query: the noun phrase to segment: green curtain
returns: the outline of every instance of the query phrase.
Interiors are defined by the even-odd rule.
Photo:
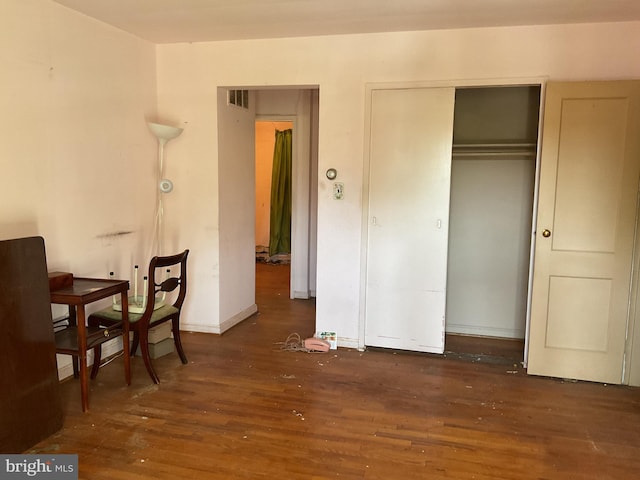
[[[292,201],[291,197],[292,187],[292,129],[282,131],[276,130],[272,172],[270,216],[270,233],[269,252],[270,256],[282,253],[291,253],[291,219]]]

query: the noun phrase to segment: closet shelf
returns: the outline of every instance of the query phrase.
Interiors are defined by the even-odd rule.
[[[536,143],[483,143],[481,144],[454,144],[452,150],[452,156],[455,158],[483,158],[490,157],[495,159],[502,157],[518,158],[525,157],[536,157]]]

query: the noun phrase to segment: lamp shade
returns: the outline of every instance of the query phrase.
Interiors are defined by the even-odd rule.
[[[158,140],[163,141],[161,140],[167,141],[174,138],[178,136],[182,133],[183,129],[181,128],[175,127],[154,123],[149,122],[148,125],[150,129],[158,139]]]

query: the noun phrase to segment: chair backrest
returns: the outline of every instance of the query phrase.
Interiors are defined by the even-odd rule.
[[[160,293],[167,293],[179,288],[178,294],[172,306],[180,309],[185,299],[187,288],[187,258],[189,251],[188,249],[183,252],[175,255],[167,256],[156,256],[151,259],[148,272],[147,303],[144,315],[150,315],[153,311],[156,296]],[[170,275],[167,273],[170,269],[163,270],[165,267],[180,266],[177,272],[171,271]]]

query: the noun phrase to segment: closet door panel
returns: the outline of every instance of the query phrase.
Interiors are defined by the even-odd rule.
[[[450,184],[454,94],[454,88],[425,88],[421,89],[382,89],[372,91],[371,108],[369,203],[365,313],[365,345],[438,353],[444,350],[444,325]]]
[[[627,330],[633,319],[629,317],[630,283],[636,238],[638,180],[640,172],[640,142],[637,133],[640,126],[640,81],[553,83],[548,84],[545,111],[532,301],[528,372],[532,374],[622,384]]]

